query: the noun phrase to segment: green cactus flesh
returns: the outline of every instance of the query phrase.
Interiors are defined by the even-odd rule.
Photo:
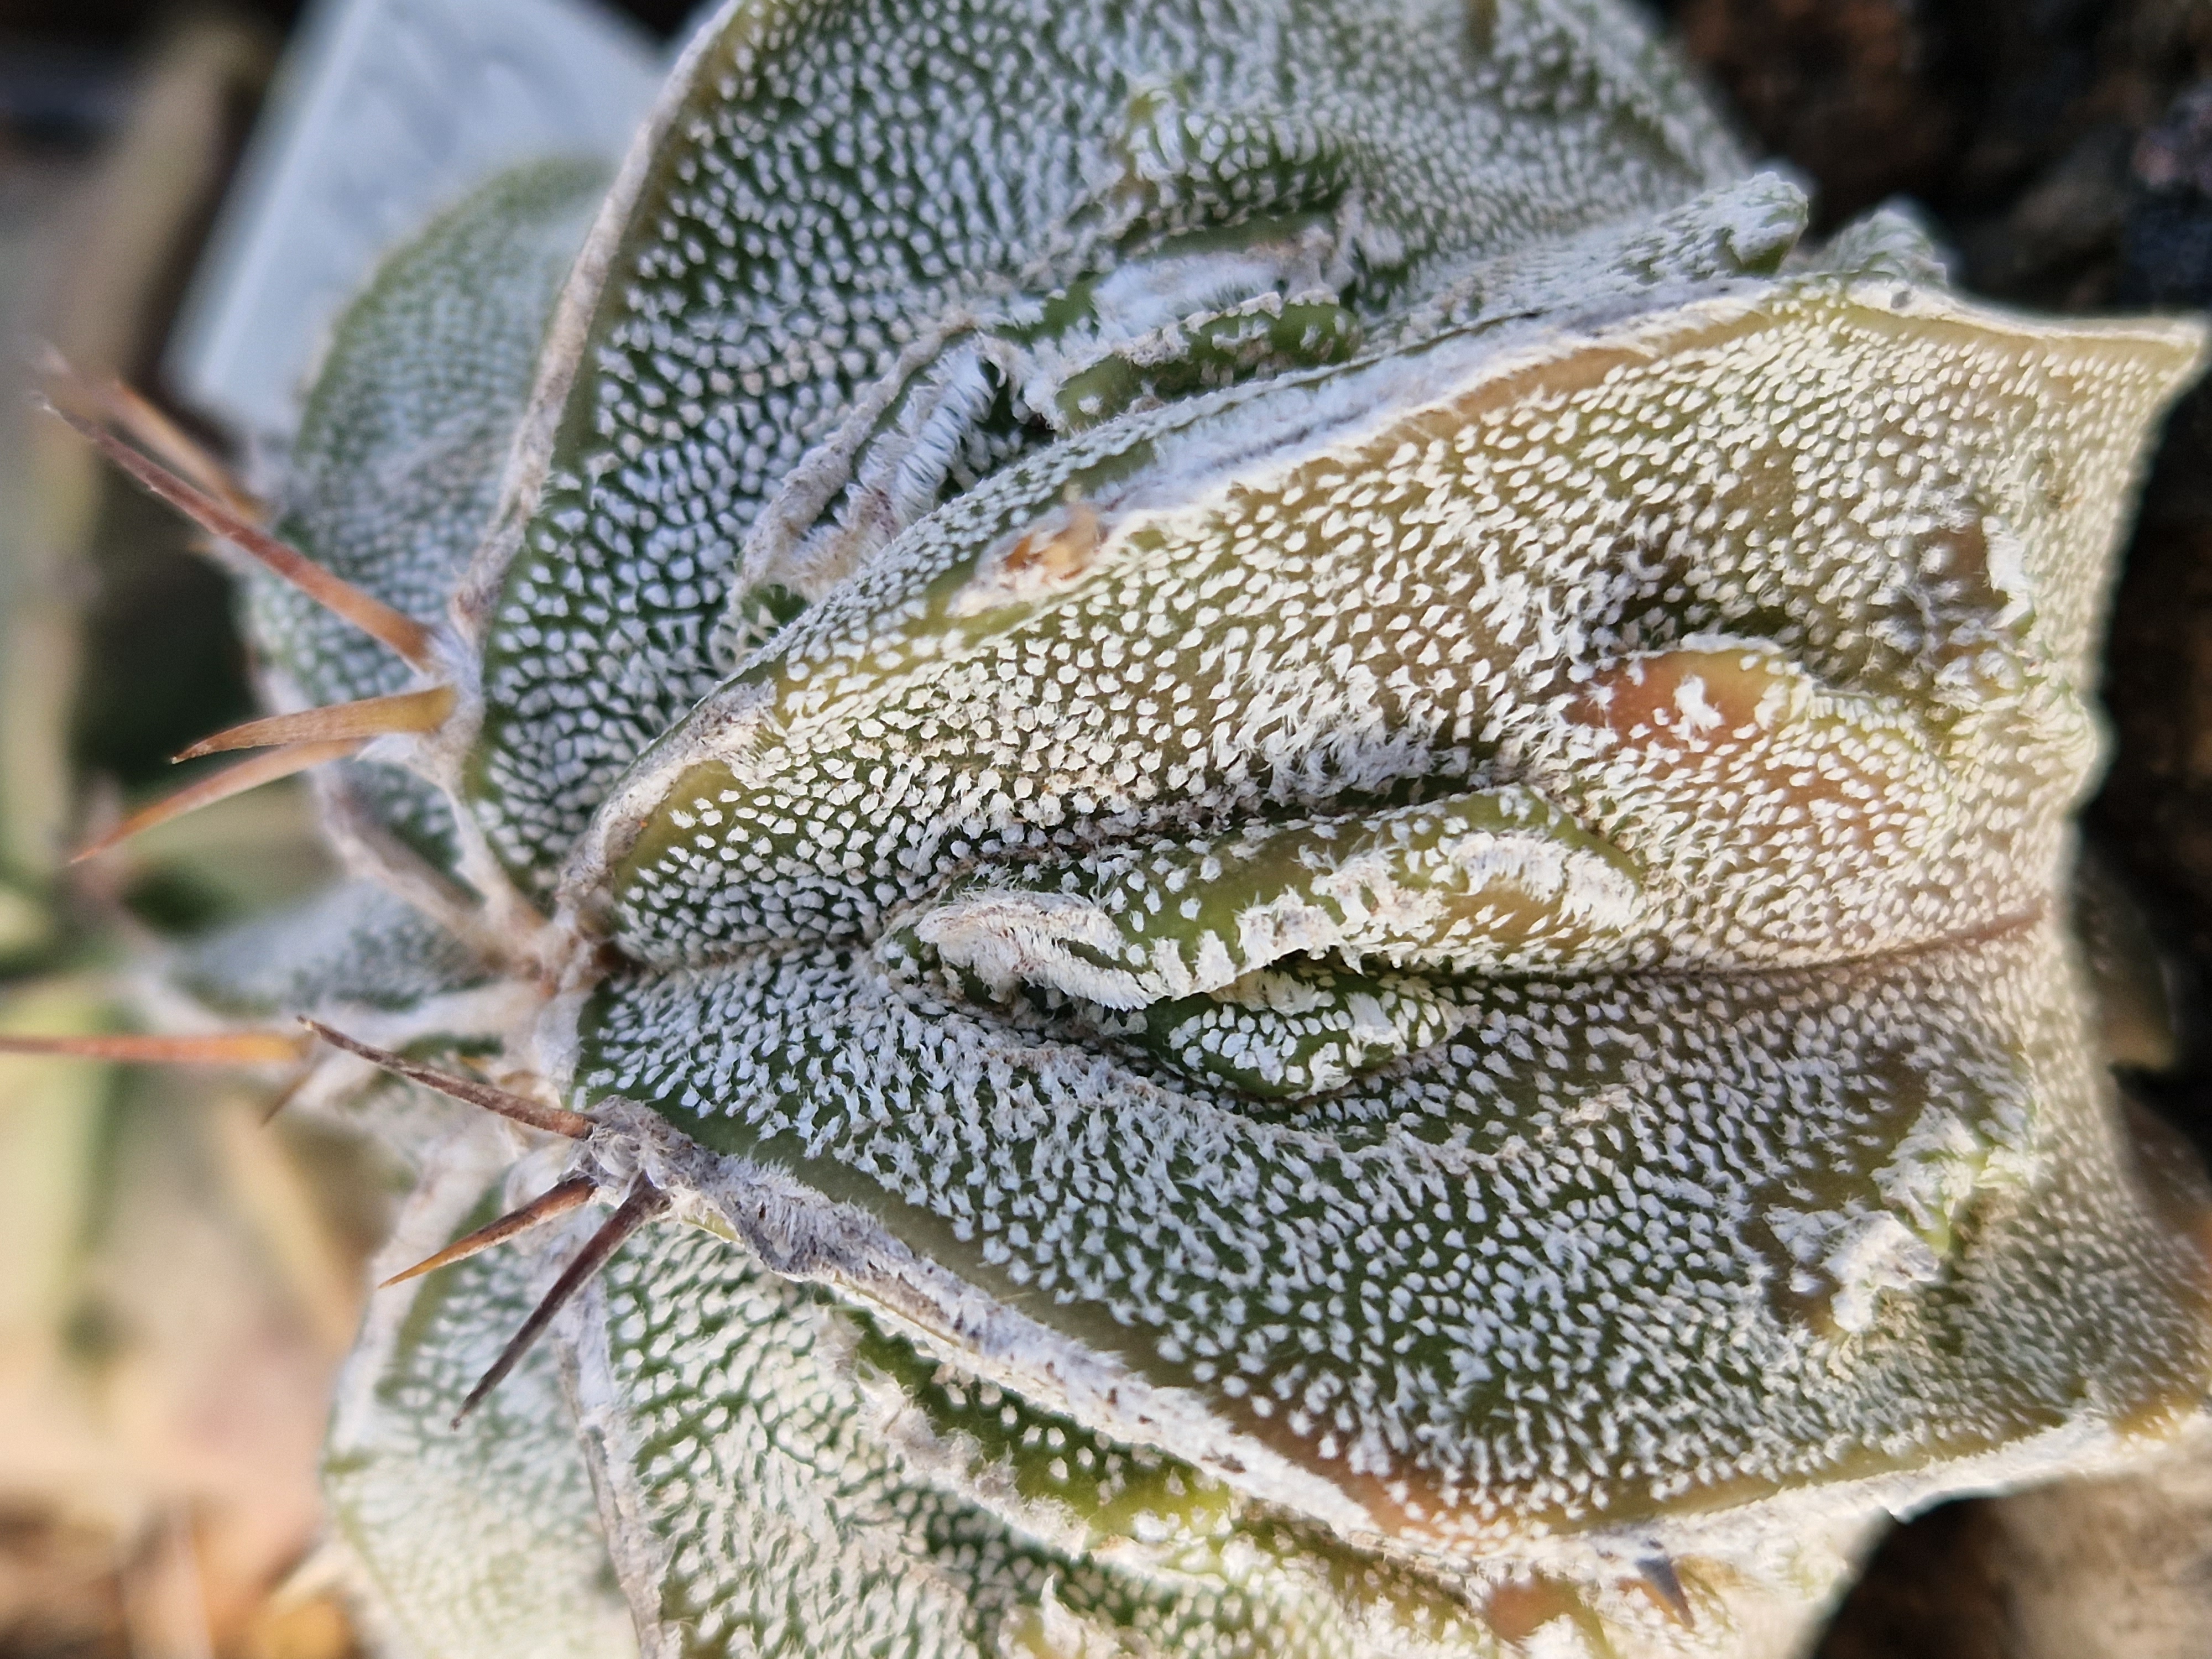
[[[337,330],[281,492],[281,526],[324,565],[436,630],[420,676],[287,590],[257,585],[251,617],[277,697],[300,706],[449,685],[444,724],[366,747],[322,791],[359,884],[183,957],[174,983],[231,1020],[307,1013],[387,1048],[454,1056],[590,1118],[584,1139],[553,1140],[416,1098],[333,1054],[308,1093],[381,1127],[412,1182],[392,1263],[565,1178],[664,1200],[477,1414],[449,1428],[471,1384],[605,1218],[594,1207],[380,1297],[333,1419],[332,1515],[385,1627],[425,1654],[1422,1655],[1784,1653],[1882,1513],[2130,1455],[2201,1409],[2212,1366],[2203,1223],[2136,1170],[2063,915],[2072,811],[2100,758],[2089,694],[2108,569],[2149,431],[2198,362],[2194,325],[2034,321],[1962,302],[1905,220],[1883,214],[1808,252],[1795,186],[1748,170],[1661,49],[1607,0],[736,1],[702,30],[615,183],[558,158],[495,180],[395,253]]]

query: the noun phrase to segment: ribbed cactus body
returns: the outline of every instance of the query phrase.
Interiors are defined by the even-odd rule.
[[[1885,215],[1807,251],[1795,186],[1753,173],[1626,8],[1562,1],[738,2],[702,31],[614,185],[556,161],[500,179],[396,255],[337,331],[295,457],[281,524],[323,563],[437,631],[418,673],[284,592],[256,592],[252,618],[280,695],[313,703],[447,685],[451,712],[347,761],[324,799],[366,885],[185,975],[210,1001],[313,1014],[379,1043],[459,1052],[596,1126],[557,1145],[419,1103],[391,1121],[418,1182],[395,1249],[425,1249],[567,1177],[662,1205],[474,1417],[446,1419],[606,1211],[592,1206],[377,1303],[333,1425],[335,1520],[396,1632],[431,1654],[1780,1654],[1883,1511],[2126,1455],[2197,1407],[2212,1360],[2193,1206],[2138,1170],[2094,1043],[2064,916],[2070,811],[2094,777],[2095,641],[2112,554],[2150,426],[2198,361],[2193,325],[2041,323],[1957,300],[1909,224]]]

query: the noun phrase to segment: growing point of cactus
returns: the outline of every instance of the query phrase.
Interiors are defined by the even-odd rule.
[[[2193,325],[2037,322],[1958,300],[1908,223],[1885,214],[1808,251],[1799,191],[1742,159],[1627,10],[1590,0],[735,3],[702,31],[616,179],[556,160],[498,179],[397,253],[342,324],[307,409],[274,529],[313,565],[254,581],[251,616],[283,715],[225,738],[319,771],[325,817],[361,882],[178,962],[175,981],[245,1030],[311,1014],[341,1035],[311,1093],[362,1083],[363,1054],[505,1115],[371,1096],[419,1176],[392,1264],[489,1229],[381,1294],[333,1421],[334,1520],[396,1630],[431,1653],[1779,1653],[1802,1632],[1873,1519],[1941,1495],[2118,1460],[2192,1419],[2212,1370],[2200,1206],[2136,1167],[2094,1043],[2064,912],[2071,811],[2098,762],[2089,696],[2107,567],[2149,428],[2201,352]]]

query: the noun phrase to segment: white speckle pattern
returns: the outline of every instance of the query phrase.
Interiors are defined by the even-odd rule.
[[[280,495],[276,530],[315,562],[420,623],[443,623],[453,592],[495,507],[501,466],[529,393],[546,316],[607,181],[598,162],[545,162],[505,173],[443,215],[385,261],[373,283],[340,317],[308,399]],[[319,705],[387,694],[408,688],[411,672],[387,649],[276,577],[256,571],[246,582],[253,635],[289,700]],[[365,808],[438,863],[452,859],[453,827],[447,800],[394,765],[362,760],[346,764],[350,788]]]
[[[1319,1099],[1279,1108],[1158,1073],[1060,1036],[1050,1016],[993,1015],[887,980],[854,951],[765,950],[733,966],[616,981],[601,997],[580,1067],[588,1091],[647,1101],[706,1145],[769,1164],[881,1218],[915,1249],[1160,1384],[1198,1391],[1236,1431],[1311,1465],[1355,1497],[1383,1531],[1458,1553],[1498,1548],[1528,1530],[1624,1525],[1686,1506],[1984,1450],[2060,1421],[2087,1395],[2113,1413],[2194,1391],[2209,1363],[2200,1261],[2144,1210],[2086,1044],[2057,925],[2043,921],[1981,942],[1808,970],[1480,981],[1438,988],[1457,1006],[1458,1036]],[[1831,1237],[1808,1249],[1808,1216]]]
[[[613,1521],[665,1563],[654,1613],[689,1656],[891,1652],[927,1659],[1004,1655],[1173,1654],[1195,1659],[1492,1659],[1507,1651],[1482,1611],[1530,1577],[1497,1563],[1450,1587],[1243,1504],[1218,1483],[1160,1453],[1121,1446],[922,1356],[817,1292],[779,1280],[708,1236],[658,1226],[620,1255],[606,1273],[605,1324],[584,1340],[586,1407],[615,1410],[635,1437],[635,1460],[620,1477],[636,1504]],[[1577,1626],[1564,1652],[1582,1658],[1655,1650],[1636,1638],[1680,1632],[1650,1600],[1608,1583],[1585,1595],[1547,1585]],[[1703,1594],[1699,1653],[1729,1650],[1725,1609]]]
[[[380,1612],[412,1652],[498,1659],[631,1659],[639,1650],[600,1536],[594,1492],[550,1347],[527,1357],[500,1392],[457,1431],[447,1425],[460,1401],[556,1271],[565,1240],[556,1236],[468,1261],[414,1288],[402,1318],[389,1304],[374,1311],[345,1385],[325,1456],[324,1483],[337,1532],[349,1542]],[[462,1225],[488,1221],[497,1210],[495,1187]],[[411,1210],[445,1199],[434,1182],[416,1197]]]
[[[777,511],[853,527],[890,512],[897,489],[871,488],[839,432],[858,411],[866,442],[906,447],[927,428],[937,481],[954,487],[1052,432],[1049,392],[980,425],[925,415],[991,362],[1001,385],[1035,379],[1022,367],[1042,345],[1073,363],[1158,325],[1148,314],[1094,309],[1094,290],[1118,265],[1313,230],[1323,249],[1310,286],[1292,255],[1256,260],[1265,293],[1341,304],[1371,324],[1415,301],[1455,264],[1671,204],[1739,167],[1730,144],[1626,9],[1457,0],[1183,0],[1139,6],[1059,0],[882,0],[842,6],[779,0],[732,7],[678,90],[650,173],[620,222],[574,381],[548,380],[563,402],[542,487],[512,548],[483,640],[487,721],[471,782],[497,848],[525,878],[543,880],[620,770],[732,666],[710,648],[738,555],[764,506],[796,482]],[[1237,299],[1200,286],[1187,309],[1209,314]],[[947,349],[965,337],[983,356],[963,370]],[[753,579],[782,591],[794,578],[757,569]]]
[[[178,986],[210,1007],[234,1016],[259,1017],[363,1008],[402,1011],[485,984],[496,971],[409,905],[371,881],[337,884],[269,916],[258,917],[198,940],[172,965],[170,976]]]
[[[2212,1352],[2203,1222],[2135,1167],[2060,915],[2071,810],[2094,775],[2094,641],[2112,546],[2149,428],[2203,350],[2185,324],[2043,324],[1954,301],[1923,237],[1888,213],[1805,252],[1802,194],[1741,159],[1626,9],[1603,0],[732,0],[701,34],[554,298],[592,181],[572,168],[517,174],[403,252],[341,333],[302,438],[285,522],[326,563],[441,630],[455,714],[395,757],[375,811],[441,867],[426,873],[364,832],[356,851],[502,966],[490,976],[356,897],[204,951],[183,975],[235,1009],[341,997],[390,1041],[501,1050],[602,1122],[526,1168],[660,1183],[672,1205],[555,1323],[562,1369],[531,1358],[458,1439],[434,1430],[585,1223],[380,1305],[338,1419],[331,1489],[359,1557],[435,1651],[623,1653],[599,1619],[618,1581],[648,1655],[1743,1656],[1738,1633],[1810,1619],[1869,1516],[2103,1457],[2203,1403]],[[327,700],[398,689],[406,676],[347,629],[264,588],[255,619],[293,690]],[[426,1153],[422,1117],[377,1111],[428,1174],[411,1212],[483,1174]]]
[[[1800,963],[1919,946],[2035,914],[2057,883],[2066,819],[2096,754],[2085,697],[2096,584],[2147,421],[2191,363],[2195,336],[2160,327],[2063,330],[2022,325],[1922,294],[1820,276],[1674,310],[1529,353],[1461,335],[1400,359],[1222,394],[1073,441],[987,483],[919,526],[799,623],[640,767],[581,862],[602,860],[623,947],[647,962],[696,963],[778,938],[870,938],[967,869],[1036,889],[1103,886],[1139,847],[1208,831],[1233,862],[1258,823],[1301,820],[1340,798],[1415,800],[1510,782],[1534,792],[1640,881],[1640,896],[1543,966]],[[1023,536],[1071,480],[1091,478],[1099,543],[1049,592],[973,611],[961,602],[972,573],[1004,587],[984,550]],[[1222,449],[1225,433],[1275,424],[1299,434],[1259,461]],[[1423,959],[1418,931],[1389,946],[1370,929],[1342,947],[1401,966]],[[1285,870],[1243,911],[1310,894],[1311,873]],[[1151,894],[1153,936],[1202,932]]]
[[[945,892],[915,915],[913,937],[952,966],[975,974],[998,996],[1026,981],[1120,1010],[1215,991],[1293,954],[1377,956],[1396,968],[1418,963],[1455,972],[1522,973],[1559,965],[1595,934],[1626,933],[1634,924],[1638,885],[1632,866],[1525,791],[1507,789],[1344,818],[1251,827],[1215,841],[1117,848],[1069,866],[1028,866]]]

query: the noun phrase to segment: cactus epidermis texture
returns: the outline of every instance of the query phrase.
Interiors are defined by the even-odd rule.
[[[274,695],[303,703],[448,686],[442,725],[380,740],[323,782],[331,825],[357,865],[453,934],[365,887],[189,961],[185,983],[224,1006],[317,1013],[382,1042],[474,1051],[592,1120],[586,1139],[518,1150],[505,1125],[380,1105],[418,1179],[399,1244],[422,1246],[564,1177],[660,1203],[477,1417],[444,1423],[598,1216],[383,1293],[333,1425],[335,1515],[398,1638],[430,1653],[1231,1654],[1782,1651],[1882,1511],[2122,1455],[2195,1410],[2212,1366],[2191,1201],[2148,1184],[2122,1132],[2064,925],[2069,816],[2099,757],[2088,695],[2109,561],[2151,424],[2198,360],[2193,325],[2036,322],[1960,301],[1906,220],[1883,214],[1810,252],[1796,188],[1753,171],[1627,9],[1597,0],[738,0],[702,31],[613,185],[557,158],[495,182],[398,252],[337,332],[293,459],[281,525],[324,565],[437,631],[427,681],[273,585],[254,595]]]

